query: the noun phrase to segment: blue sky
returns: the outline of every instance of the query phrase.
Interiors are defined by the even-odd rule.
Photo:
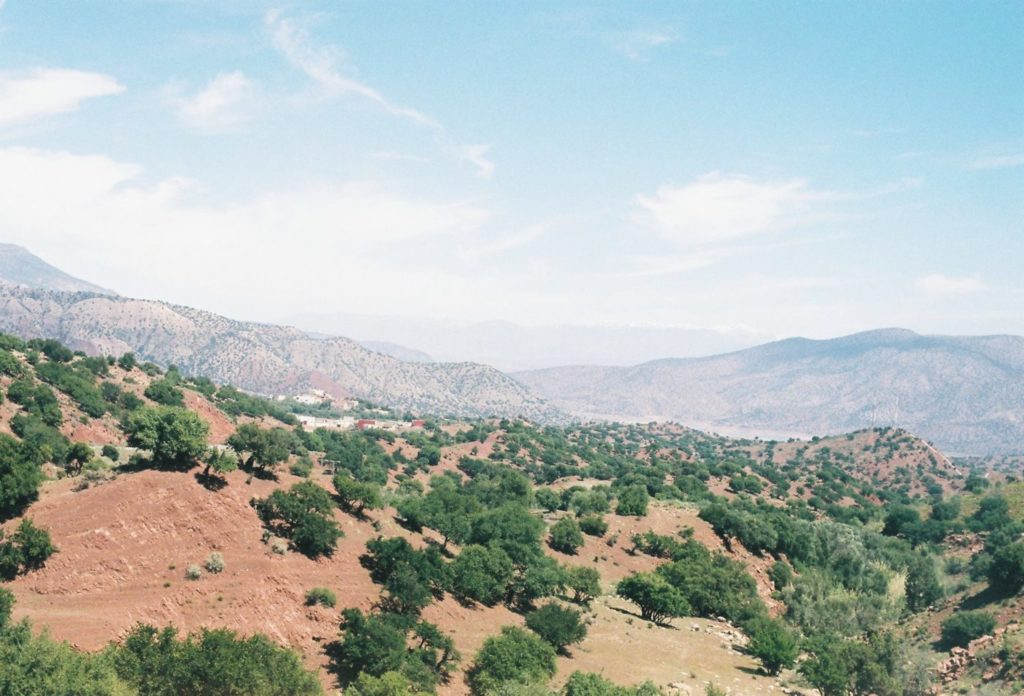
[[[618,3],[592,4],[508,3],[5,0],[0,11],[0,233],[68,271],[128,294],[190,304],[245,318],[266,319],[314,311],[503,320],[525,323],[701,327],[742,334],[828,336],[891,324],[942,333],[1024,333],[1024,5],[1018,2]]]

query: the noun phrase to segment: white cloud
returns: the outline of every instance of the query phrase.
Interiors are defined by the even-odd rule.
[[[168,102],[174,107],[178,117],[190,127],[204,131],[220,131],[228,129],[249,119],[254,105],[255,85],[242,71],[217,74],[205,87],[191,96],[182,96],[180,86],[172,85],[165,91]]]
[[[460,259],[469,262],[476,262],[489,257],[498,255],[522,247],[539,239],[550,231],[551,226],[543,223],[537,223],[526,227],[514,233],[496,239],[473,245],[460,245],[457,250]]]
[[[741,175],[728,175],[714,172],[702,176],[692,183],[683,186],[663,185],[652,195],[639,194],[633,199],[640,218],[651,224],[666,238],[683,246],[713,246],[772,231],[788,228],[806,221],[812,202],[835,196],[829,193],[811,191],[804,180],[760,181]]]
[[[120,94],[126,89],[112,75],[67,69],[36,68],[26,72],[0,74],[0,127],[23,123],[46,116],[76,111],[83,101],[90,98]]]
[[[971,164],[970,168],[977,170],[1011,168],[1024,166],[1024,154],[1018,154],[1014,155],[1009,155],[991,156],[978,159]]]
[[[363,83],[344,75],[338,67],[339,50],[315,46],[306,31],[293,20],[283,17],[279,10],[269,10],[265,16],[265,24],[270,30],[274,47],[294,66],[332,95],[354,95],[369,100],[389,113],[433,129],[442,130],[441,124],[419,111],[393,103],[377,90]]]
[[[676,41],[678,37],[675,31],[669,28],[653,30],[636,30],[624,33],[615,34],[611,35],[611,44],[614,50],[630,60],[635,61],[643,61],[649,58],[650,53],[656,48]]]
[[[917,280],[916,286],[919,291],[928,295],[939,296],[953,296],[973,294],[986,290],[986,286],[981,280],[975,277],[951,277],[937,273],[925,276]]]
[[[206,203],[199,197],[202,188],[178,177],[147,183],[143,168],[101,156],[88,156],[25,148],[1,148],[0,153],[0,226],[7,241],[20,243],[74,274],[104,282],[129,295],[153,296],[205,307],[217,302],[223,311],[247,311],[260,306],[263,316],[326,300],[337,308],[361,301],[401,304],[404,298],[440,302],[446,293],[465,292],[466,288],[438,275],[425,260],[431,254],[449,254],[461,237],[475,233],[488,217],[488,211],[465,201],[436,201],[402,194],[379,184],[360,182],[322,182],[226,203]]]
[[[467,145],[462,148],[462,153],[461,158],[465,161],[470,163],[476,168],[477,176],[484,179],[490,179],[494,173],[495,167],[494,163],[486,157],[486,156],[492,145],[486,144],[477,144],[473,145]]]

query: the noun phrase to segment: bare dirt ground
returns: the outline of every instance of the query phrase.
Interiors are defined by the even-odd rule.
[[[37,627],[84,650],[97,650],[139,622],[177,626],[182,632],[221,625],[244,633],[263,632],[279,643],[301,651],[309,667],[319,668],[325,687],[337,687],[325,669],[324,645],[338,636],[338,613],[343,606],[369,609],[380,593],[358,561],[367,541],[377,536],[404,536],[419,547],[425,539],[396,525],[392,510],[373,511],[365,521],[337,512],[337,519],[346,533],[333,557],[314,561],[296,553],[276,554],[262,540],[263,528],[248,501],[299,480],[283,473],[280,481],[248,480],[244,472],[231,473],[228,486],[214,492],[199,485],[193,474],[147,471],[121,475],[111,482],[74,492],[72,479],[50,482],[27,514],[50,531],[60,551],[41,569],[10,584],[17,598],[16,616],[30,617]],[[755,674],[753,660],[730,649],[714,622],[680,618],[675,629],[654,627],[633,616],[625,603],[606,597],[595,603],[589,637],[567,657],[559,658],[559,681],[577,669],[600,672],[620,683],[639,683],[649,678],[662,685],[680,681],[701,694],[704,681],[712,680],[735,693],[769,693],[773,680]],[[631,534],[651,530],[668,535],[685,526],[694,526],[696,537],[713,549],[722,544],[691,508],[658,505],[644,518],[607,517],[618,540],[612,547],[590,536],[577,556],[552,555],[565,562],[597,567],[606,591],[629,572],[654,568],[658,560],[626,552]],[[465,607],[449,597],[428,607],[423,616],[452,634],[467,666],[487,636],[496,634],[504,624],[523,624],[523,617],[503,607]],[[224,554],[226,570],[190,581],[183,576],[189,564],[201,564],[213,550]],[[337,592],[340,605],[334,610],[304,606],[304,592],[321,585]],[[444,696],[461,696],[468,691],[460,675],[440,690]]]

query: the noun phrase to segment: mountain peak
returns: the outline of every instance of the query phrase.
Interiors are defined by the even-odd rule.
[[[15,244],[0,243],[0,281],[10,284],[27,288],[71,292],[85,292],[116,296],[118,293],[70,275],[47,263],[23,247]]]

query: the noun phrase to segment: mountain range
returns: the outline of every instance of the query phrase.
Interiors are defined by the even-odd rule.
[[[64,273],[19,247],[4,244],[0,248],[0,330],[24,337],[53,337],[87,352],[114,354],[130,351],[145,359],[267,395],[294,393],[312,387],[416,412],[458,416],[520,416],[543,422],[563,422],[571,417],[636,421],[671,420],[728,434],[781,438],[838,433],[873,426],[899,426],[922,436],[949,453],[976,455],[1024,453],[1024,338],[1013,336],[926,336],[902,329],[876,330],[828,340],[793,338],[709,357],[667,358],[630,365],[576,365],[506,373],[476,362],[434,362],[440,356],[426,346],[407,347],[388,341],[359,341],[280,325],[237,321],[207,311],[155,301],[125,298]],[[508,344],[503,350],[531,351],[531,344],[515,326],[497,332]],[[524,360],[536,363],[539,352]]]
[[[726,432],[780,437],[833,433],[873,426],[899,425],[921,435],[950,453],[969,454],[1024,452],[1024,338],[1015,336],[925,336],[903,329],[881,329],[829,340],[789,339],[731,353],[706,358],[657,360],[626,368],[589,366],[563,367],[516,373],[515,377],[555,405],[580,416],[637,420],[676,420],[690,425]]]

